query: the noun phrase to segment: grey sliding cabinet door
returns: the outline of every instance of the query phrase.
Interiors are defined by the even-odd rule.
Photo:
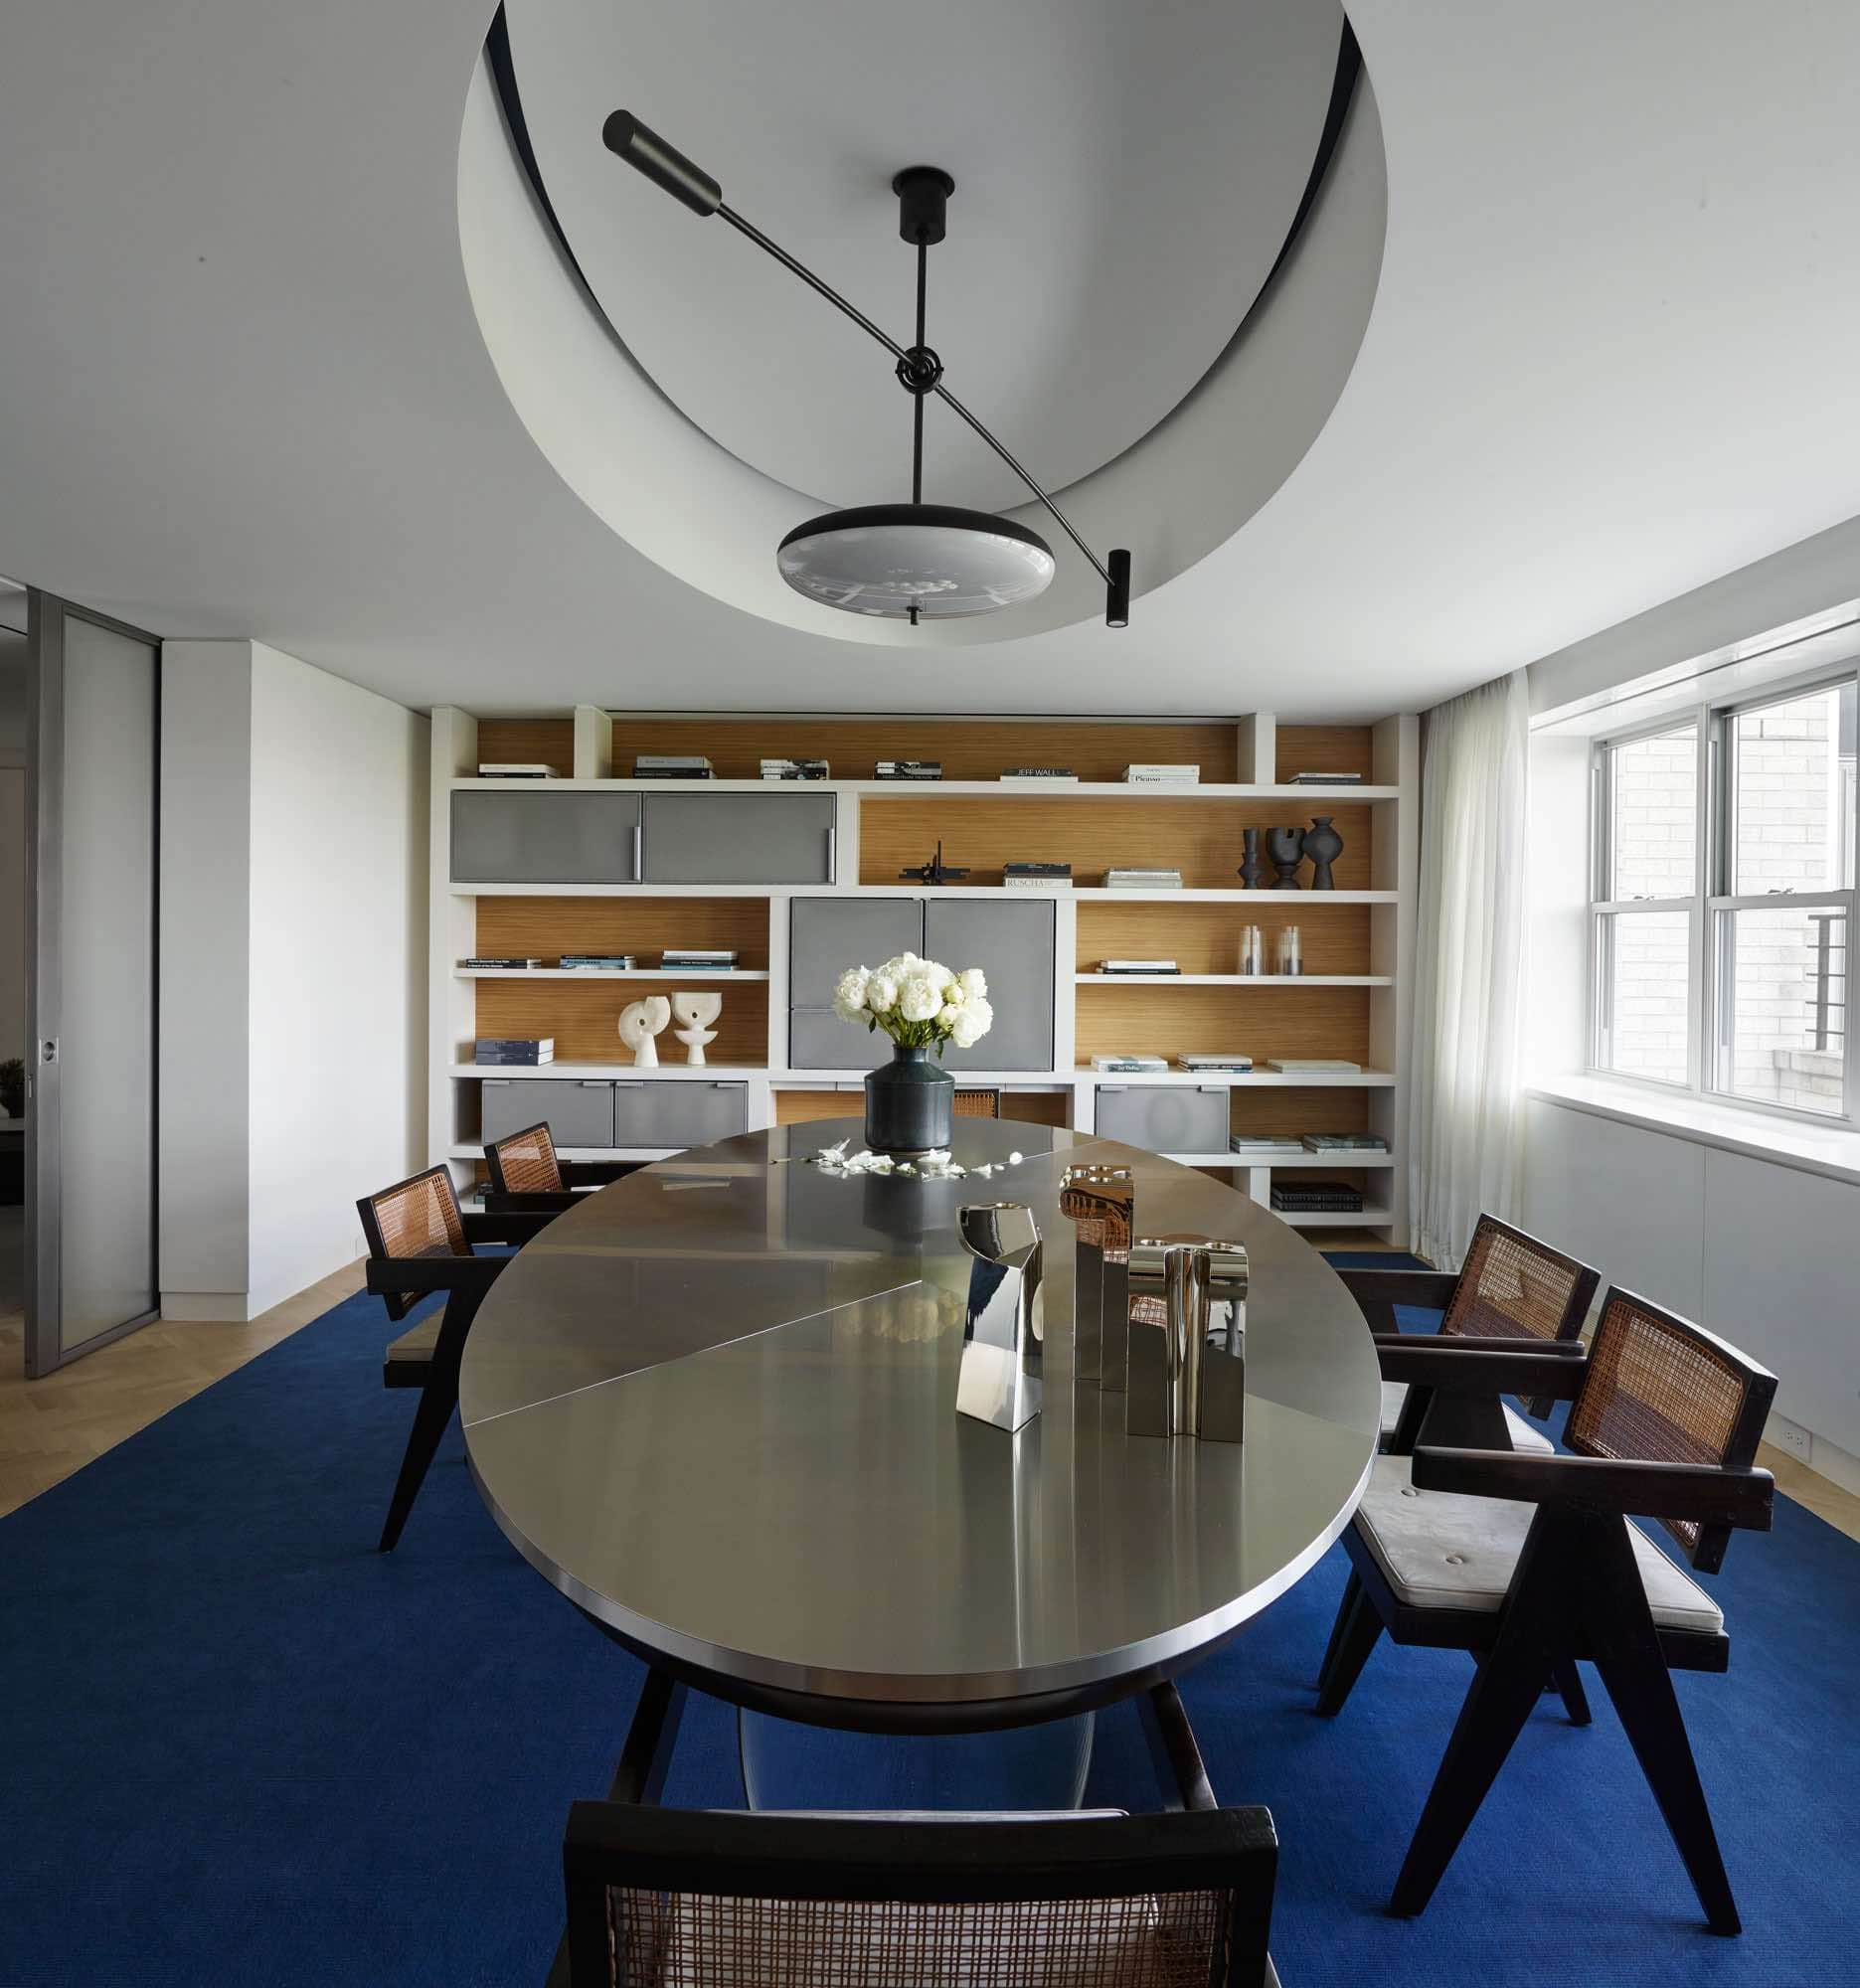
[[[942,1063],[950,1070],[1047,1071],[1054,1055],[1053,975],[1055,970],[1056,911],[1052,900],[1028,894],[1027,900],[999,902],[971,899],[927,899],[925,909],[926,954],[954,970],[979,965],[986,977],[995,1018],[990,1033],[970,1049],[947,1048]]]
[[[29,595],[31,674],[28,944],[31,1005],[27,1168],[27,1374],[44,1374],[156,1316],[155,1031],[159,648],[154,639],[36,591]]]

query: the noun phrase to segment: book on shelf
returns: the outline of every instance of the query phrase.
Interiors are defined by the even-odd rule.
[[[661,970],[714,971],[736,970],[740,961],[735,951],[713,951],[670,948],[661,952]]]
[[[1152,1056],[1096,1055],[1092,1060],[1093,1069],[1099,1073],[1118,1074],[1161,1073],[1168,1068],[1163,1058]]]
[[[1101,959],[1099,964],[1099,971],[1103,974],[1136,976],[1179,975],[1181,970],[1175,959]]]
[[[1133,763],[1126,766],[1121,777],[1126,784],[1198,784],[1200,777],[1200,764],[1176,763]]]
[[[473,1062],[484,1066],[513,1067],[535,1067],[551,1063],[556,1059],[554,1038],[535,1039],[475,1039]]]
[[[1270,1205],[1275,1211],[1294,1213],[1361,1213],[1364,1206],[1362,1191],[1341,1182],[1328,1181],[1274,1183],[1270,1192]]]
[[[522,779],[545,779],[562,777],[557,768],[541,762],[481,762],[477,765],[477,776],[481,778]]]
[[[637,959],[631,954],[601,955],[600,954],[561,954],[559,961],[560,969],[572,971],[630,971],[635,969]]]
[[[998,776],[1000,783],[1041,784],[1079,784],[1079,776],[1071,768],[1057,767],[1022,766],[1002,769]]]
[[[1253,1057],[1243,1053],[1182,1053],[1176,1060],[1182,1069],[1193,1072],[1250,1072],[1253,1068]]]
[[[1354,1075],[1362,1073],[1360,1064],[1349,1060],[1320,1058],[1278,1058],[1267,1060],[1267,1069],[1286,1075]]]
[[[1110,890],[1153,891],[1183,889],[1181,871],[1173,868],[1142,868],[1112,867],[1103,873],[1103,887]]]
[[[1300,1155],[1304,1149],[1299,1138],[1294,1135],[1249,1134],[1232,1134],[1228,1140],[1229,1151],[1237,1155],[1266,1158],[1282,1158]]]
[[[541,957],[515,956],[471,956],[460,961],[461,968],[469,970],[520,970],[540,968],[543,964]]]
[[[875,778],[881,780],[918,781],[940,781],[943,777],[941,760],[896,759],[880,759],[875,762]]]
[[[825,758],[764,758],[760,761],[761,778],[764,780],[827,780],[830,776],[830,764]]]
[[[1046,877],[1010,877],[1004,878],[1004,888],[1009,891],[1031,893],[1067,891],[1074,887],[1070,876]]]
[[[1312,770],[1302,770],[1293,774],[1290,784],[1363,784],[1363,775],[1359,772]]]
[[[1003,881],[1007,889],[1034,890],[1070,889],[1072,885],[1072,867],[1069,863],[1021,861],[1005,863]]]
[[[1390,1151],[1388,1141],[1379,1135],[1366,1133],[1344,1134],[1307,1134],[1302,1137],[1302,1148],[1313,1153],[1341,1153],[1354,1152],[1385,1153]]]
[[[636,779],[710,779],[715,776],[712,764],[707,755],[636,754],[633,761],[632,777]]]
[[[1072,865],[1067,862],[1043,861],[1012,861],[1004,864],[1004,874],[1011,876],[1061,877],[1070,878],[1072,874]]]

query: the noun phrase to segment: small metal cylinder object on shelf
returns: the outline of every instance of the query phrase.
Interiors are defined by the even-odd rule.
[[[1193,1235],[1139,1240],[1132,1245],[1128,1277],[1131,1295],[1125,1427],[1128,1434],[1189,1435],[1206,1440],[1243,1440],[1245,1397],[1245,1305],[1249,1283],[1249,1257],[1244,1245]]]
[[[1277,974],[1288,977],[1302,975],[1301,933],[1298,925],[1290,924],[1281,928],[1277,936]]]
[[[1133,1175],[1128,1167],[1083,1165],[1067,1167],[1062,1178],[1061,1209],[1076,1225],[1074,1382],[1117,1393],[1124,1385],[1128,1304],[1127,1276],[1133,1220]]]
[[[1262,975],[1266,972],[1263,930],[1258,924],[1248,923],[1241,926],[1238,971],[1244,975]]]
[[[1042,1304],[1042,1242],[1032,1211],[1023,1203],[970,1204],[957,1209],[957,1232],[965,1249],[976,1259],[971,1268],[957,1396],[958,1412],[1012,1432],[1039,1414],[1042,1404],[1043,1309]]]

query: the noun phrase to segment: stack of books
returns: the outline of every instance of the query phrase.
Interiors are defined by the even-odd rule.
[[[1361,1213],[1364,1205],[1361,1190],[1340,1182],[1320,1181],[1273,1183],[1270,1194],[1270,1206],[1275,1211],[1285,1213]]]
[[[477,775],[481,778],[518,779],[547,779],[561,776],[553,766],[538,762],[481,762],[477,765]]]
[[[900,759],[878,759],[875,764],[875,777],[880,780],[919,781],[940,781],[943,777],[941,760]]]
[[[1257,1134],[1230,1134],[1229,1149],[1233,1154],[1269,1161],[1274,1158],[1296,1157],[1304,1150],[1298,1137],[1294,1135]]]
[[[1104,871],[1103,885],[1105,889],[1144,892],[1183,889],[1182,877],[1178,868],[1114,867]]]
[[[1125,784],[1195,784],[1199,782],[1199,764],[1148,762],[1131,763],[1125,767],[1122,777]]]
[[[1180,969],[1175,959],[1149,959],[1107,958],[1099,961],[1099,970],[1101,974],[1127,976],[1179,975]]]
[[[1367,1133],[1344,1134],[1305,1134],[1302,1139],[1302,1148],[1313,1153],[1343,1154],[1353,1152],[1386,1153],[1389,1149],[1388,1141],[1379,1135]]]
[[[1167,1071],[1166,1061],[1159,1057],[1135,1055],[1131,1056],[1097,1055],[1092,1060],[1094,1070],[1100,1073],[1119,1074],[1160,1073]]]
[[[477,1039],[474,1044],[474,1063],[483,1066],[535,1067],[551,1063],[556,1059],[554,1038],[536,1039]]]
[[[608,955],[576,953],[560,955],[559,965],[563,970],[595,972],[602,971],[633,971],[636,964],[634,955],[625,953]]]
[[[1292,775],[1291,784],[1363,784],[1363,775],[1359,772],[1349,772],[1329,770],[1302,770]]]
[[[1252,1072],[1254,1060],[1249,1055],[1238,1053],[1181,1054],[1176,1061],[1185,1071],[1215,1074],[1231,1074]]]
[[[1013,862],[1004,865],[1004,886],[1011,890],[1041,890],[1070,889],[1072,885],[1072,867],[1069,863]]]
[[[1361,1066],[1356,1062],[1339,1059],[1313,1058],[1281,1058],[1267,1060],[1267,1068],[1282,1074],[1304,1076],[1349,1075],[1360,1074]]]
[[[633,761],[632,777],[636,779],[683,780],[707,780],[714,777],[712,763],[706,755],[688,754],[636,754]]]
[[[829,762],[823,758],[806,758],[762,757],[760,762],[761,780],[827,780],[830,776]]]
[[[1057,766],[1021,766],[1002,769],[998,777],[1001,783],[1016,784],[1079,784],[1079,777],[1073,769]]]
[[[541,957],[519,956],[472,956],[460,961],[461,968],[481,970],[518,970],[540,968],[542,963]]]
[[[709,972],[734,970],[738,967],[739,953],[734,949],[667,948],[662,952],[661,965],[664,970],[705,971]]]

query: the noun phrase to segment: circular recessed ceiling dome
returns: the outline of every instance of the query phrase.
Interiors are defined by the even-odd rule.
[[[951,646],[998,641],[1104,617],[1105,585],[1091,561],[1056,540],[1042,576],[1024,549],[1007,551],[1008,577],[951,568],[952,588],[920,597],[923,627],[887,605],[920,568],[878,571],[875,597],[852,614],[823,602],[875,581],[867,565],[787,564],[823,512],[899,504],[911,487],[913,406],[882,347],[723,220],[673,201],[606,149],[602,126],[622,105],[720,184],[724,203],[900,340],[912,336],[917,257],[899,237],[897,171],[930,158],[954,177],[946,238],[930,249],[928,330],[954,394],[1044,485],[1097,556],[1127,546],[1138,599],[1229,540],[1289,475],[1336,406],[1370,318],[1386,230],[1387,182],[1379,116],[1338,0],[1248,0],[1151,11],[1110,0],[944,0],[932,33],[905,0],[804,0],[802,15],[756,0],[505,0],[499,58],[474,76],[458,154],[460,239],[470,297],[505,393],[563,478],[630,545],[695,587],[761,617],[858,644]],[[926,405],[923,494],[935,505],[1001,515],[983,536],[1022,547],[1053,529],[1051,517],[963,420],[934,400]]]
[[[908,618],[915,607],[924,619],[985,614],[1030,600],[1045,590],[1055,574],[1055,560],[1049,547],[1032,531],[992,515],[942,506],[902,504],[863,507],[818,517],[794,529],[781,542],[776,557],[781,577],[798,592],[827,606],[867,615]]]

